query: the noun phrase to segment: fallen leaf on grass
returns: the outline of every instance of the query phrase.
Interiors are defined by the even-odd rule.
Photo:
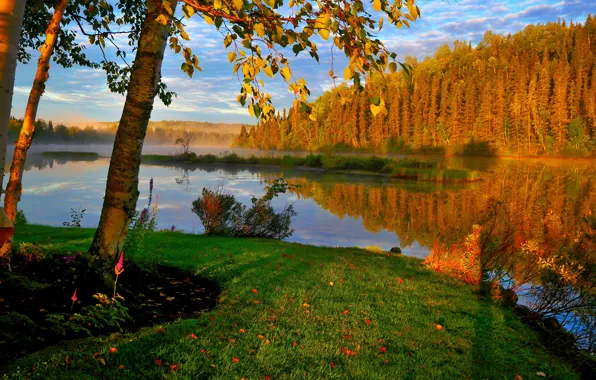
[[[387,351],[386,347],[383,346],[379,348],[379,350],[381,353],[385,353]]]
[[[370,319],[366,319],[365,322],[366,325],[370,325],[371,324],[371,320]]]
[[[240,360],[236,357],[233,357],[232,361],[235,363],[238,363],[239,361]]]
[[[162,366],[163,364],[163,360],[161,359],[155,359],[155,362],[156,366]]]
[[[125,369],[125,365],[124,364],[120,364],[117,368],[123,370],[121,369]]]
[[[546,377],[546,374],[543,372],[536,372],[536,375],[540,377]]]
[[[98,359],[99,363],[103,366],[107,366],[106,365],[105,359],[101,358]]]
[[[254,287],[251,291],[251,292],[256,294],[257,292],[258,294],[258,290],[255,288]]]
[[[72,363],[72,358],[70,356],[66,356],[65,360],[65,364],[67,365],[71,365]]]
[[[179,365],[177,364],[172,364],[169,366],[169,370],[172,372],[175,372],[179,370]]]
[[[193,339],[198,339],[198,337],[193,333],[189,336]]]
[[[436,325],[436,329],[440,331],[444,329],[442,325],[438,324]]]
[[[165,328],[163,327],[160,328],[156,331],[159,333],[163,333],[165,332]]]
[[[330,282],[329,283],[330,286],[334,286],[334,282],[332,281]]]
[[[398,279],[399,283],[402,284],[404,283],[403,279],[399,278]]]
[[[260,334],[257,336],[259,340],[260,338],[261,340],[265,338],[265,336],[261,334]]]
[[[292,347],[297,347],[298,346],[297,342],[294,341],[292,345],[294,346]]]
[[[521,380],[523,379],[521,375],[517,374],[514,379],[515,380]]]
[[[243,334],[247,332],[243,329],[240,329],[239,332]]]
[[[333,362],[329,362],[330,367],[333,369],[337,368],[336,367],[336,366]]]
[[[117,353],[118,349],[115,347],[111,347],[110,349],[109,347],[109,352],[112,353]]]
[[[349,314],[349,310],[345,310],[341,313],[344,315],[348,315]]]

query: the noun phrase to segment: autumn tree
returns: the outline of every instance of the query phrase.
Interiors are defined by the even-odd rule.
[[[387,115],[373,119],[373,109],[360,108],[361,94],[346,94],[342,86],[332,89],[314,102],[313,107],[317,108],[324,102],[326,109],[345,109],[348,114],[340,124],[330,112],[318,115],[313,125],[329,125],[325,133],[336,138],[333,143],[322,146],[300,144],[297,148],[307,149],[350,148],[384,152],[388,151],[413,153],[431,151],[465,154],[548,155],[596,155],[595,127],[596,81],[596,21],[589,16],[584,24],[549,23],[545,25],[529,26],[517,33],[507,37],[487,32],[481,42],[473,49],[469,43],[455,42],[453,50],[447,45],[442,45],[432,57],[419,62],[409,58],[414,73],[404,70],[369,81],[368,85],[382,92],[387,102]],[[378,121],[384,119],[388,125],[380,126]],[[304,133],[299,123],[294,130]],[[379,139],[386,140],[389,144],[379,144]],[[257,141],[257,147],[266,148]]]
[[[349,63],[344,72],[344,78],[353,81],[356,90],[362,90],[365,78],[371,72],[397,69],[396,55],[387,51],[381,41],[375,37],[376,30],[383,26],[383,17],[398,27],[407,26],[419,16],[419,10],[412,0],[373,0],[372,9],[383,16],[378,19],[373,17],[362,0],[351,1],[269,0],[217,0],[211,1],[181,0],[184,18],[200,17],[222,33],[224,46],[229,49],[228,59],[233,65],[233,71],[242,77],[238,102],[248,108],[248,113],[266,121],[274,115],[271,96],[264,91],[263,76],[281,76],[288,84],[290,91],[296,95],[295,107],[307,112],[312,109],[307,102],[310,91],[303,79],[294,77],[283,48],[291,49],[294,54],[308,53],[314,59],[319,60],[317,38],[333,41],[335,47],[344,52]],[[138,195],[138,176],[142,146],[158,85],[163,54],[167,43],[177,53],[183,53],[182,69],[190,76],[200,68],[198,59],[183,42],[191,37],[185,32],[183,23],[174,16],[178,1],[172,0],[148,2],[137,50],[137,57],[132,68],[126,101],[117,134],[109,170],[103,207],[99,225],[90,252],[105,259],[113,258],[125,238],[127,229],[134,212]],[[371,111],[378,113],[385,107],[380,97],[371,104]],[[175,35],[169,36],[172,28]],[[311,112],[312,120],[316,116]]]

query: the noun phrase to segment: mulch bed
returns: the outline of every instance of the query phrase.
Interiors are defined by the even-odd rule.
[[[13,258],[12,273],[5,267],[0,268],[0,355],[5,365],[13,360],[57,343],[62,340],[75,339],[89,336],[88,332],[78,332],[68,329],[66,335],[57,332],[54,324],[50,323],[47,317],[52,314],[63,314],[67,319],[74,313],[83,313],[82,307],[99,304],[93,294],[102,293],[111,298],[113,294],[113,284],[107,284],[96,271],[91,269],[85,254],[76,254],[71,256],[57,255],[28,263],[21,258]],[[123,332],[130,332],[145,327],[172,321],[181,318],[192,318],[216,305],[220,289],[215,282],[178,268],[160,265],[149,268],[142,268],[132,262],[124,261],[124,271],[118,278],[117,293],[124,298],[120,303],[126,307],[131,318],[120,325]],[[89,323],[86,327],[94,336],[119,332],[118,328],[98,328]],[[71,298],[76,288],[77,301],[73,304]]]

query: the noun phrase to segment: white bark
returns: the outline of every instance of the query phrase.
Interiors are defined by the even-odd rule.
[[[17,60],[21,31],[26,0],[0,0],[0,170],[0,189],[3,189],[4,172],[8,134],[8,127],[11,110]]]

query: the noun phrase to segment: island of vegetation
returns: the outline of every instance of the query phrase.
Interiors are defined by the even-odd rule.
[[[183,164],[199,166],[211,164],[276,166],[284,168],[294,168],[312,170],[320,170],[351,174],[384,176],[391,178],[441,182],[469,182],[481,180],[479,173],[471,170],[439,168],[437,162],[420,160],[413,158],[393,159],[373,156],[367,157],[332,155],[310,154],[306,156],[286,155],[275,157],[259,157],[253,156],[244,158],[234,153],[223,154],[218,156],[213,154],[197,155],[191,151],[175,155],[143,155],[142,159],[144,163],[158,165],[176,165]]]

